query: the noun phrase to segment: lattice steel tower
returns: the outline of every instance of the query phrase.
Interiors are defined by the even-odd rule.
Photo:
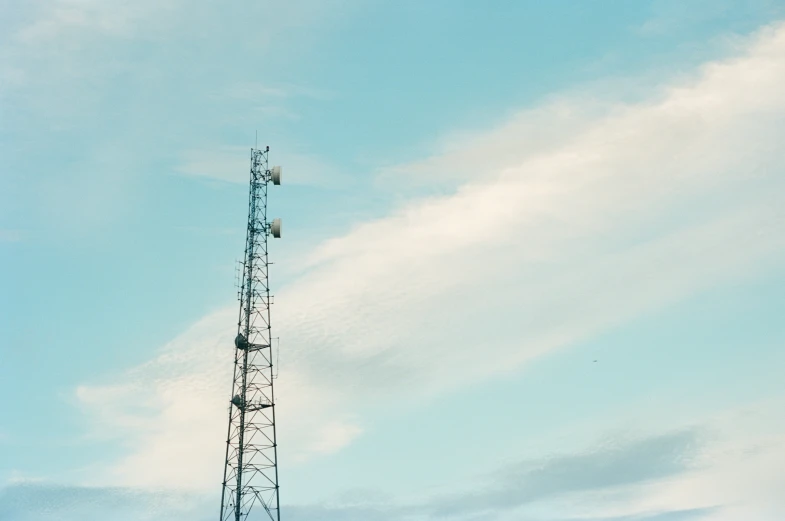
[[[220,521],[232,521],[266,519],[280,521],[273,368],[270,314],[270,291],[268,277],[268,236],[279,238],[281,234],[281,222],[279,218],[267,223],[267,194],[269,184],[280,185],[281,167],[268,167],[269,146],[263,150],[251,149],[251,158],[248,221],[242,283],[239,293],[240,305],[237,335],[235,339],[234,378],[229,409],[229,422]]]

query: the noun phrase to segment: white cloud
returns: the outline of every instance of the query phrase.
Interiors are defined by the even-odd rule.
[[[286,98],[299,97],[310,98],[320,100],[327,100],[336,96],[332,93],[309,87],[299,85],[287,84],[282,84],[270,85],[262,83],[250,82],[245,82],[230,86],[225,92],[226,96],[250,102],[255,102],[260,99],[271,98]]]
[[[231,182],[247,183],[249,177],[250,147],[223,146],[213,150],[198,149],[185,152],[181,164],[177,167],[177,171],[183,174],[214,179]]]
[[[522,118],[479,140],[476,147],[450,146],[433,159],[395,169],[433,177],[449,170],[466,174],[454,194],[415,200],[384,219],[358,225],[352,232],[319,245],[301,264],[306,273],[278,294],[273,320],[283,341],[279,398],[282,451],[293,459],[337,449],[361,432],[363,413],[388,405],[402,406],[521,367],[527,360],[716,285],[764,273],[785,258],[785,214],[778,199],[783,187],[782,117],[785,112],[785,26],[777,24],[756,35],[739,56],[706,65],[691,81],[665,87],[659,97],[640,104],[622,104],[578,118],[579,124],[550,132],[537,149],[519,145],[536,127]],[[129,428],[130,454],[112,468],[113,478],[125,484],[162,486],[174,482],[197,487],[215,483],[221,459],[234,310],[210,315],[165,348],[157,359],[110,385],[82,390],[83,396],[107,396],[130,385],[138,389],[153,412],[139,415],[140,425],[126,419],[127,407],[104,408],[93,402],[92,409]],[[353,416],[331,425],[335,404]],[[534,111],[542,121],[557,106]],[[151,476],[150,465],[162,470]]]
[[[0,242],[17,242],[22,240],[24,234],[21,230],[7,229],[0,229]]]
[[[778,521],[784,506],[779,491],[783,486],[782,465],[785,455],[785,424],[777,413],[783,407],[783,395],[772,399],[725,411],[715,416],[697,415],[686,425],[673,424],[651,429],[642,436],[618,436],[619,419],[615,430],[599,428],[603,438],[578,449],[523,461],[513,461],[487,475],[476,475],[447,490],[424,491],[415,498],[355,498],[348,494],[327,505],[302,506],[288,510],[295,519],[452,519],[470,519],[548,521],[555,519],[581,521],[614,519],[619,521],[700,519],[707,521],[727,521],[743,519]]]
[[[714,439],[699,450],[690,470],[668,478],[632,487],[622,487],[615,491],[604,491],[586,495],[574,503],[575,517],[633,517],[680,510],[705,509],[712,512],[701,518],[707,521],[732,521],[740,519],[754,519],[758,521],[778,521],[785,510],[785,502],[779,492],[785,484],[781,470],[785,460],[785,423],[776,412],[783,406],[782,396],[777,398],[727,411],[713,418],[703,419],[714,434]]]
[[[149,16],[153,3],[141,2],[114,4],[91,0],[57,0],[44,3],[40,9],[42,16],[36,19],[30,24],[21,28],[15,35],[20,42],[31,45],[60,45],[73,43],[73,35],[80,33],[98,33],[106,36],[119,37],[126,37],[139,27],[140,20]]]
[[[347,445],[363,432],[359,426],[349,423],[333,420],[319,427],[319,431],[316,439],[309,448],[311,452],[323,454],[335,452]]]
[[[75,392],[80,404],[91,417],[94,436],[127,444],[129,455],[99,472],[100,481],[90,485],[104,485],[108,482],[135,487],[169,487],[173,482],[188,488],[209,488],[219,481],[223,458],[231,374],[233,324],[236,320],[236,309],[226,309],[206,317],[167,345],[155,359],[131,371],[120,381],[80,386]],[[338,451],[362,432],[352,417],[326,419],[326,411],[337,409],[341,396],[329,390],[312,385],[307,375],[290,372],[276,386],[276,399],[282,410],[278,415],[280,436],[288,441],[281,446],[285,459],[294,463],[307,461],[311,456]]]
[[[257,125],[276,127],[282,118],[299,117],[277,95],[319,96],[318,90],[280,82],[278,91],[267,90],[256,106],[249,107],[236,96],[253,95],[260,79],[279,76],[275,65],[264,69],[247,66],[263,54],[272,62],[286,63],[290,37],[303,47],[320,32],[347,14],[319,2],[300,0],[284,3],[262,1],[196,7],[180,0],[120,2],[92,0],[43,0],[9,8],[15,13],[0,29],[0,104],[4,108],[0,129],[12,139],[3,145],[9,174],[0,179],[1,191],[19,204],[19,218],[60,238],[90,235],[100,227],[115,227],[128,210],[139,207],[139,199],[146,191],[142,185],[167,168],[181,149],[219,141],[241,126],[251,139]],[[182,171],[226,179],[234,151],[219,149],[216,156],[199,151],[188,154]],[[331,170],[316,158],[294,153],[287,157],[293,167],[312,172],[315,179]],[[37,143],[48,143],[52,152],[34,163],[28,160]],[[232,169],[246,183],[247,163]],[[243,150],[242,161],[247,162],[247,150]],[[229,155],[229,164],[219,164]],[[237,117],[249,118],[238,124]]]

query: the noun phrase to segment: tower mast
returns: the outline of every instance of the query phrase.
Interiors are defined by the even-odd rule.
[[[280,238],[281,234],[281,222],[279,218],[267,223],[267,194],[269,184],[280,185],[281,166],[269,167],[269,146],[263,150],[252,148],[251,155],[248,219],[242,283],[239,293],[240,305],[237,335],[235,339],[234,373],[229,412],[229,421],[222,495],[220,521],[245,521],[252,511],[260,510],[263,516],[254,515],[252,519],[267,519],[280,521],[279,496],[272,346],[270,311],[271,300],[268,275],[268,237]]]

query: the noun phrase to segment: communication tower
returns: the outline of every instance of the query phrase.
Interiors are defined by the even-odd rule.
[[[280,521],[279,496],[272,346],[270,314],[271,299],[268,275],[268,237],[281,238],[281,219],[267,220],[267,196],[269,184],[279,185],[281,181],[281,166],[268,167],[269,146],[262,149],[252,148],[251,159],[247,233],[240,292],[240,306],[237,335],[235,339],[233,384],[229,410],[229,422],[222,493],[220,521],[253,521],[264,519]]]

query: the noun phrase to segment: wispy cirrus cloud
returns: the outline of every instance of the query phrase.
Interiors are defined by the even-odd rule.
[[[261,2],[227,5],[215,10],[196,9],[180,0],[153,2],[147,0],[119,5],[91,0],[45,0],[7,8],[12,15],[0,22],[0,98],[3,109],[0,131],[14,138],[3,143],[3,155],[10,173],[0,181],[9,200],[18,201],[26,222],[42,221],[44,226],[58,227],[58,236],[80,233],[100,223],[115,224],[125,209],[132,208],[142,180],[148,183],[154,172],[173,170],[181,150],[185,156],[183,171],[214,174],[203,156],[189,157],[193,144],[220,142],[228,134],[251,136],[260,121],[269,126],[300,117],[286,101],[292,96],[314,98],[323,95],[318,89],[283,80],[272,86],[263,83],[260,70],[246,65],[262,54],[281,59],[290,47],[279,43],[284,33],[305,45],[314,34],[351,10],[352,1],[342,3],[347,9],[338,11],[313,0],[299,0],[287,3]],[[29,160],[42,143],[47,143],[50,152],[34,163]],[[315,158],[293,154],[292,163],[324,163]],[[274,18],[276,23],[262,28],[257,22]],[[255,100],[241,110],[245,96]],[[237,117],[250,119],[238,124]]]
[[[0,229],[0,242],[18,242],[23,239],[25,233],[21,230],[13,229]]]
[[[739,4],[726,0],[701,0],[688,4],[674,0],[656,0],[650,3],[651,16],[642,24],[635,27],[635,31],[644,36],[656,36],[672,34],[682,31],[688,30],[698,24],[716,22],[731,17],[735,17],[742,20],[753,13],[766,13],[770,19],[777,18],[782,16],[785,12],[780,4],[766,0],[753,0],[746,3],[739,9]]]
[[[252,102],[267,98],[278,98],[283,99],[304,97],[319,100],[329,100],[335,97],[335,93],[330,92],[306,86],[290,84],[269,84],[254,82],[243,82],[232,85],[225,90],[223,94],[230,97],[245,101]]]
[[[94,487],[66,486],[48,483],[19,483],[0,487],[0,521],[88,521],[105,519],[110,512],[111,518],[118,521],[157,521],[167,519],[183,521],[187,519],[204,520],[209,519],[208,508],[203,499],[193,495],[174,492],[157,492],[105,487]]]
[[[461,520],[472,519],[546,521],[564,520],[587,521],[675,521],[679,520],[728,521],[735,519],[777,520],[784,503],[776,492],[784,480],[777,471],[785,457],[784,424],[770,415],[784,402],[780,398],[729,410],[718,416],[696,418],[692,425],[642,437],[627,436],[607,431],[599,441],[573,453],[559,453],[538,459],[513,462],[486,475],[476,476],[453,491],[425,492],[415,500],[354,500],[347,498],[334,504],[299,506],[289,509],[294,519],[362,519]]]
[[[53,43],[61,44],[80,32],[85,37],[89,37],[91,33],[114,38],[125,38],[141,28],[143,23],[147,21],[152,10],[166,9],[166,5],[157,7],[151,2],[136,2],[132,4],[112,6],[100,1],[55,0],[37,5],[40,15],[28,25],[23,26],[14,36],[19,42],[29,45],[49,45]]]
[[[491,485],[486,485],[475,491],[466,491],[451,498],[443,498],[440,505],[433,507],[432,516],[456,517],[469,512],[491,512],[507,510],[530,503],[549,499],[553,497],[620,487],[630,487],[675,476],[691,469],[702,447],[700,431],[695,430],[686,430],[660,434],[648,438],[628,440],[608,438],[590,452],[573,454],[562,454],[541,460],[519,462],[499,470],[493,475],[486,478]]]

